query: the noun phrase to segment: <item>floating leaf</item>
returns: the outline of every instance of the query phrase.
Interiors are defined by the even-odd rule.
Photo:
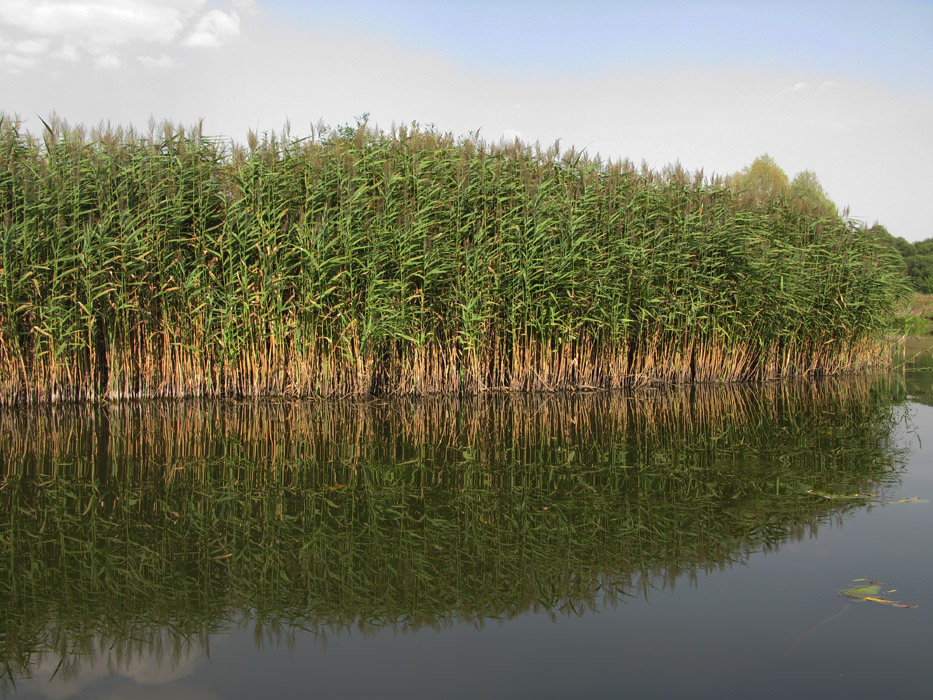
[[[901,608],[914,608],[919,606],[904,604],[898,601],[893,601],[883,597],[891,593],[896,592],[897,588],[882,592],[882,585],[889,585],[879,581],[871,581],[868,585],[856,586],[843,590],[839,595],[852,599],[883,604]],[[852,580],[853,584],[865,582],[867,579],[862,578]]]
[[[859,599],[864,599],[869,596],[873,596],[878,595],[881,591],[881,585],[867,585],[859,587],[847,589],[842,594],[847,597]]]

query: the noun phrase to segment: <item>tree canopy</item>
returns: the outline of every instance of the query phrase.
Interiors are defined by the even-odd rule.
[[[803,213],[811,216],[833,218],[838,216],[837,207],[826,194],[816,174],[810,170],[804,170],[796,174],[792,180],[788,176],[772,157],[766,153],[758,157],[749,165],[728,177],[727,181],[730,187],[737,192],[741,193],[757,206],[763,206],[777,200],[784,199]]]
[[[787,175],[768,154],[763,154],[742,170],[729,177],[728,182],[735,191],[744,193],[755,203],[761,205],[785,196],[789,187],[789,180]]]
[[[907,276],[912,287],[918,292],[924,294],[933,294],[933,237],[918,242],[912,243],[901,237],[895,237],[882,225],[877,222],[867,230],[887,246],[900,252],[903,258],[903,271]]]
[[[790,184],[787,195],[792,204],[808,214],[819,217],[834,217],[839,215],[836,206],[827,196],[815,173],[810,170],[803,170],[795,175]]]

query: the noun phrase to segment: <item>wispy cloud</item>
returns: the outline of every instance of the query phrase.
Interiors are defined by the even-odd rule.
[[[232,6],[239,11],[251,14],[255,14],[260,10],[256,0],[231,0]]]
[[[157,56],[142,55],[137,57],[138,61],[147,68],[154,71],[159,71],[169,69],[178,65],[177,61],[164,53],[162,53]]]
[[[823,81],[815,86],[808,82],[804,81],[800,81],[789,87],[784,89],[784,92],[802,92],[815,89],[821,92],[826,92],[832,88],[837,84],[833,81]]]
[[[80,58],[80,54],[77,48],[73,44],[65,43],[51,53],[51,57],[70,62],[77,62]]]
[[[88,45],[118,45],[133,41],[169,42],[182,31],[186,19],[203,7],[205,0],[97,0],[93,1],[71,0],[8,0],[0,4],[0,24],[10,29],[34,35],[57,37],[73,37]]]
[[[226,12],[219,10],[211,10],[199,19],[194,29],[185,42],[186,46],[201,47],[212,47],[219,46],[240,33],[240,18],[236,12]]]
[[[17,42],[12,47],[15,52],[22,55],[31,56],[41,55],[47,51],[49,46],[49,41],[45,39],[38,40],[32,39]]]
[[[24,56],[10,52],[6,52],[0,55],[0,68],[5,69],[11,72],[18,73],[22,72],[35,66],[37,62],[34,58]]]
[[[94,57],[94,65],[96,68],[110,70],[118,68],[121,64],[121,60],[116,55],[109,53],[104,53]]]
[[[173,46],[219,47],[240,34],[240,17],[236,9],[251,14],[258,8],[252,0],[231,0],[232,10],[207,9],[206,0],[3,0],[0,4],[0,30],[9,40],[4,42],[1,66],[17,70],[40,67],[49,62],[89,60],[98,68],[115,68],[123,63],[126,51],[141,44]]]

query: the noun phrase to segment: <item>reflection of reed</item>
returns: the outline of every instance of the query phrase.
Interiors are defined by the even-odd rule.
[[[509,617],[531,609],[572,612],[627,595],[647,595],[652,586],[673,586],[677,577],[742,561],[750,552],[779,545],[854,506],[808,497],[804,489],[858,490],[888,474],[898,458],[887,442],[892,424],[891,385],[882,378],[864,378],[750,387],[693,388],[627,395],[521,396],[351,402],[240,404],[124,404],[106,409],[56,407],[0,415],[3,484],[0,490],[0,601],[0,659],[16,673],[26,672],[36,650],[52,649],[63,656],[98,637],[129,643],[170,626],[183,640],[224,625],[240,611],[250,611],[260,629],[441,625],[449,621]]]
[[[0,442],[6,457],[0,464],[0,477],[27,474],[57,476],[65,468],[67,474],[81,477],[109,475],[129,479],[174,479],[182,468],[189,479],[207,464],[190,462],[206,458],[235,458],[264,467],[249,478],[265,480],[268,466],[288,470],[311,463],[350,466],[388,459],[460,462],[466,453],[489,465],[505,459],[532,462],[555,451],[596,449],[620,436],[637,433],[645,444],[689,439],[691,452],[703,441],[733,427],[766,435],[776,424],[798,431],[828,410],[863,411],[876,409],[870,398],[882,388],[877,378],[861,377],[755,385],[698,386],[621,394],[610,393],[404,398],[356,402],[348,401],[236,403],[165,402],[123,403],[100,409],[87,405],[40,407],[26,411],[0,410]]]

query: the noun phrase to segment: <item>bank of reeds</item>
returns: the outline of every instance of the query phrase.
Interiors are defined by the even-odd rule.
[[[387,394],[613,388],[656,382],[727,381],[851,371],[884,359],[881,339],[905,288],[891,251],[840,218],[812,220],[780,201],[756,209],[714,181],[671,167],[660,173],[551,148],[460,139],[414,126],[385,133],[365,126],[317,131],[308,139],[272,134],[239,146],[170,124],[140,132],[110,128],[88,131],[53,120],[38,138],[7,116],[0,122],[0,403],[142,397]]]

